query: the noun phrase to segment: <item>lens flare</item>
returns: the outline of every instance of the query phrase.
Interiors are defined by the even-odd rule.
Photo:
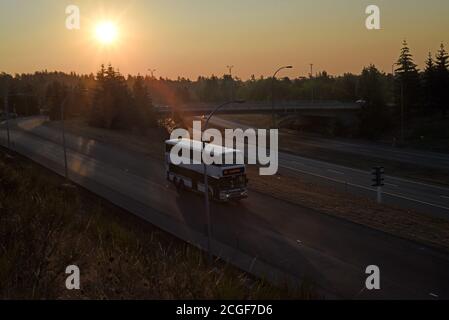
[[[95,31],[96,37],[101,43],[106,44],[110,44],[114,42],[117,38],[118,34],[117,26],[113,23],[108,21],[97,24]]]

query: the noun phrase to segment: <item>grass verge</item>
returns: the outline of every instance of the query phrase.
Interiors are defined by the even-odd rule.
[[[449,250],[449,220],[426,215],[410,210],[379,204],[372,200],[339,191],[334,188],[306,182],[297,177],[278,174],[274,176],[259,176],[257,167],[248,167],[248,174],[252,189],[285,201],[317,210],[326,214],[350,221],[406,239],[444,250]]]
[[[202,251],[168,234],[81,188],[64,186],[64,180],[48,170],[16,154],[11,157],[4,149],[0,150],[0,299],[299,299],[316,297],[311,288],[306,286],[299,288],[275,287],[219,260],[210,265]],[[81,290],[68,291],[65,287],[65,268],[72,264],[78,265],[81,275]]]

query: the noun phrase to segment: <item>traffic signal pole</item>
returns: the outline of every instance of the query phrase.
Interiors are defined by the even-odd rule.
[[[382,202],[382,188],[383,187],[379,186],[377,188],[377,203],[381,204]]]
[[[385,172],[383,167],[374,167],[372,173],[373,177],[375,177],[371,180],[375,183],[371,185],[377,188],[377,203],[381,204],[382,202],[382,188],[384,185],[383,180],[384,182],[384,180],[383,176]]]

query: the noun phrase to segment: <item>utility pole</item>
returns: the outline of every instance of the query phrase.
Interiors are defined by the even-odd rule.
[[[235,67],[232,65],[227,65],[226,67],[228,68],[229,74],[231,77],[232,79],[232,69]]]
[[[233,81],[232,70],[234,67],[234,65],[228,65],[226,66],[228,69],[231,83],[231,87],[230,89],[231,93],[230,100],[234,100],[234,85]],[[232,103],[231,106],[232,108]]]
[[[152,80],[153,78],[154,80],[154,72],[158,71],[155,69],[148,69],[149,73],[150,72]]]
[[[67,96],[62,103],[61,106],[61,114],[62,132],[63,145],[64,159],[64,166],[65,178],[68,179],[68,171],[67,152],[65,134],[64,114],[64,110],[65,104],[68,98]]]
[[[314,89],[313,84],[312,82],[311,93],[311,100],[313,104],[314,102]],[[313,79],[313,63],[311,63],[310,66],[310,79]]]
[[[404,85],[402,77],[401,80],[401,143],[404,143]]]

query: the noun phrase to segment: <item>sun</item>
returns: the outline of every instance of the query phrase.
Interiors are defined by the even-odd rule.
[[[112,22],[108,21],[104,21],[97,24],[95,29],[95,33],[97,40],[103,44],[111,44],[115,42],[118,36],[118,30],[116,25]]]

